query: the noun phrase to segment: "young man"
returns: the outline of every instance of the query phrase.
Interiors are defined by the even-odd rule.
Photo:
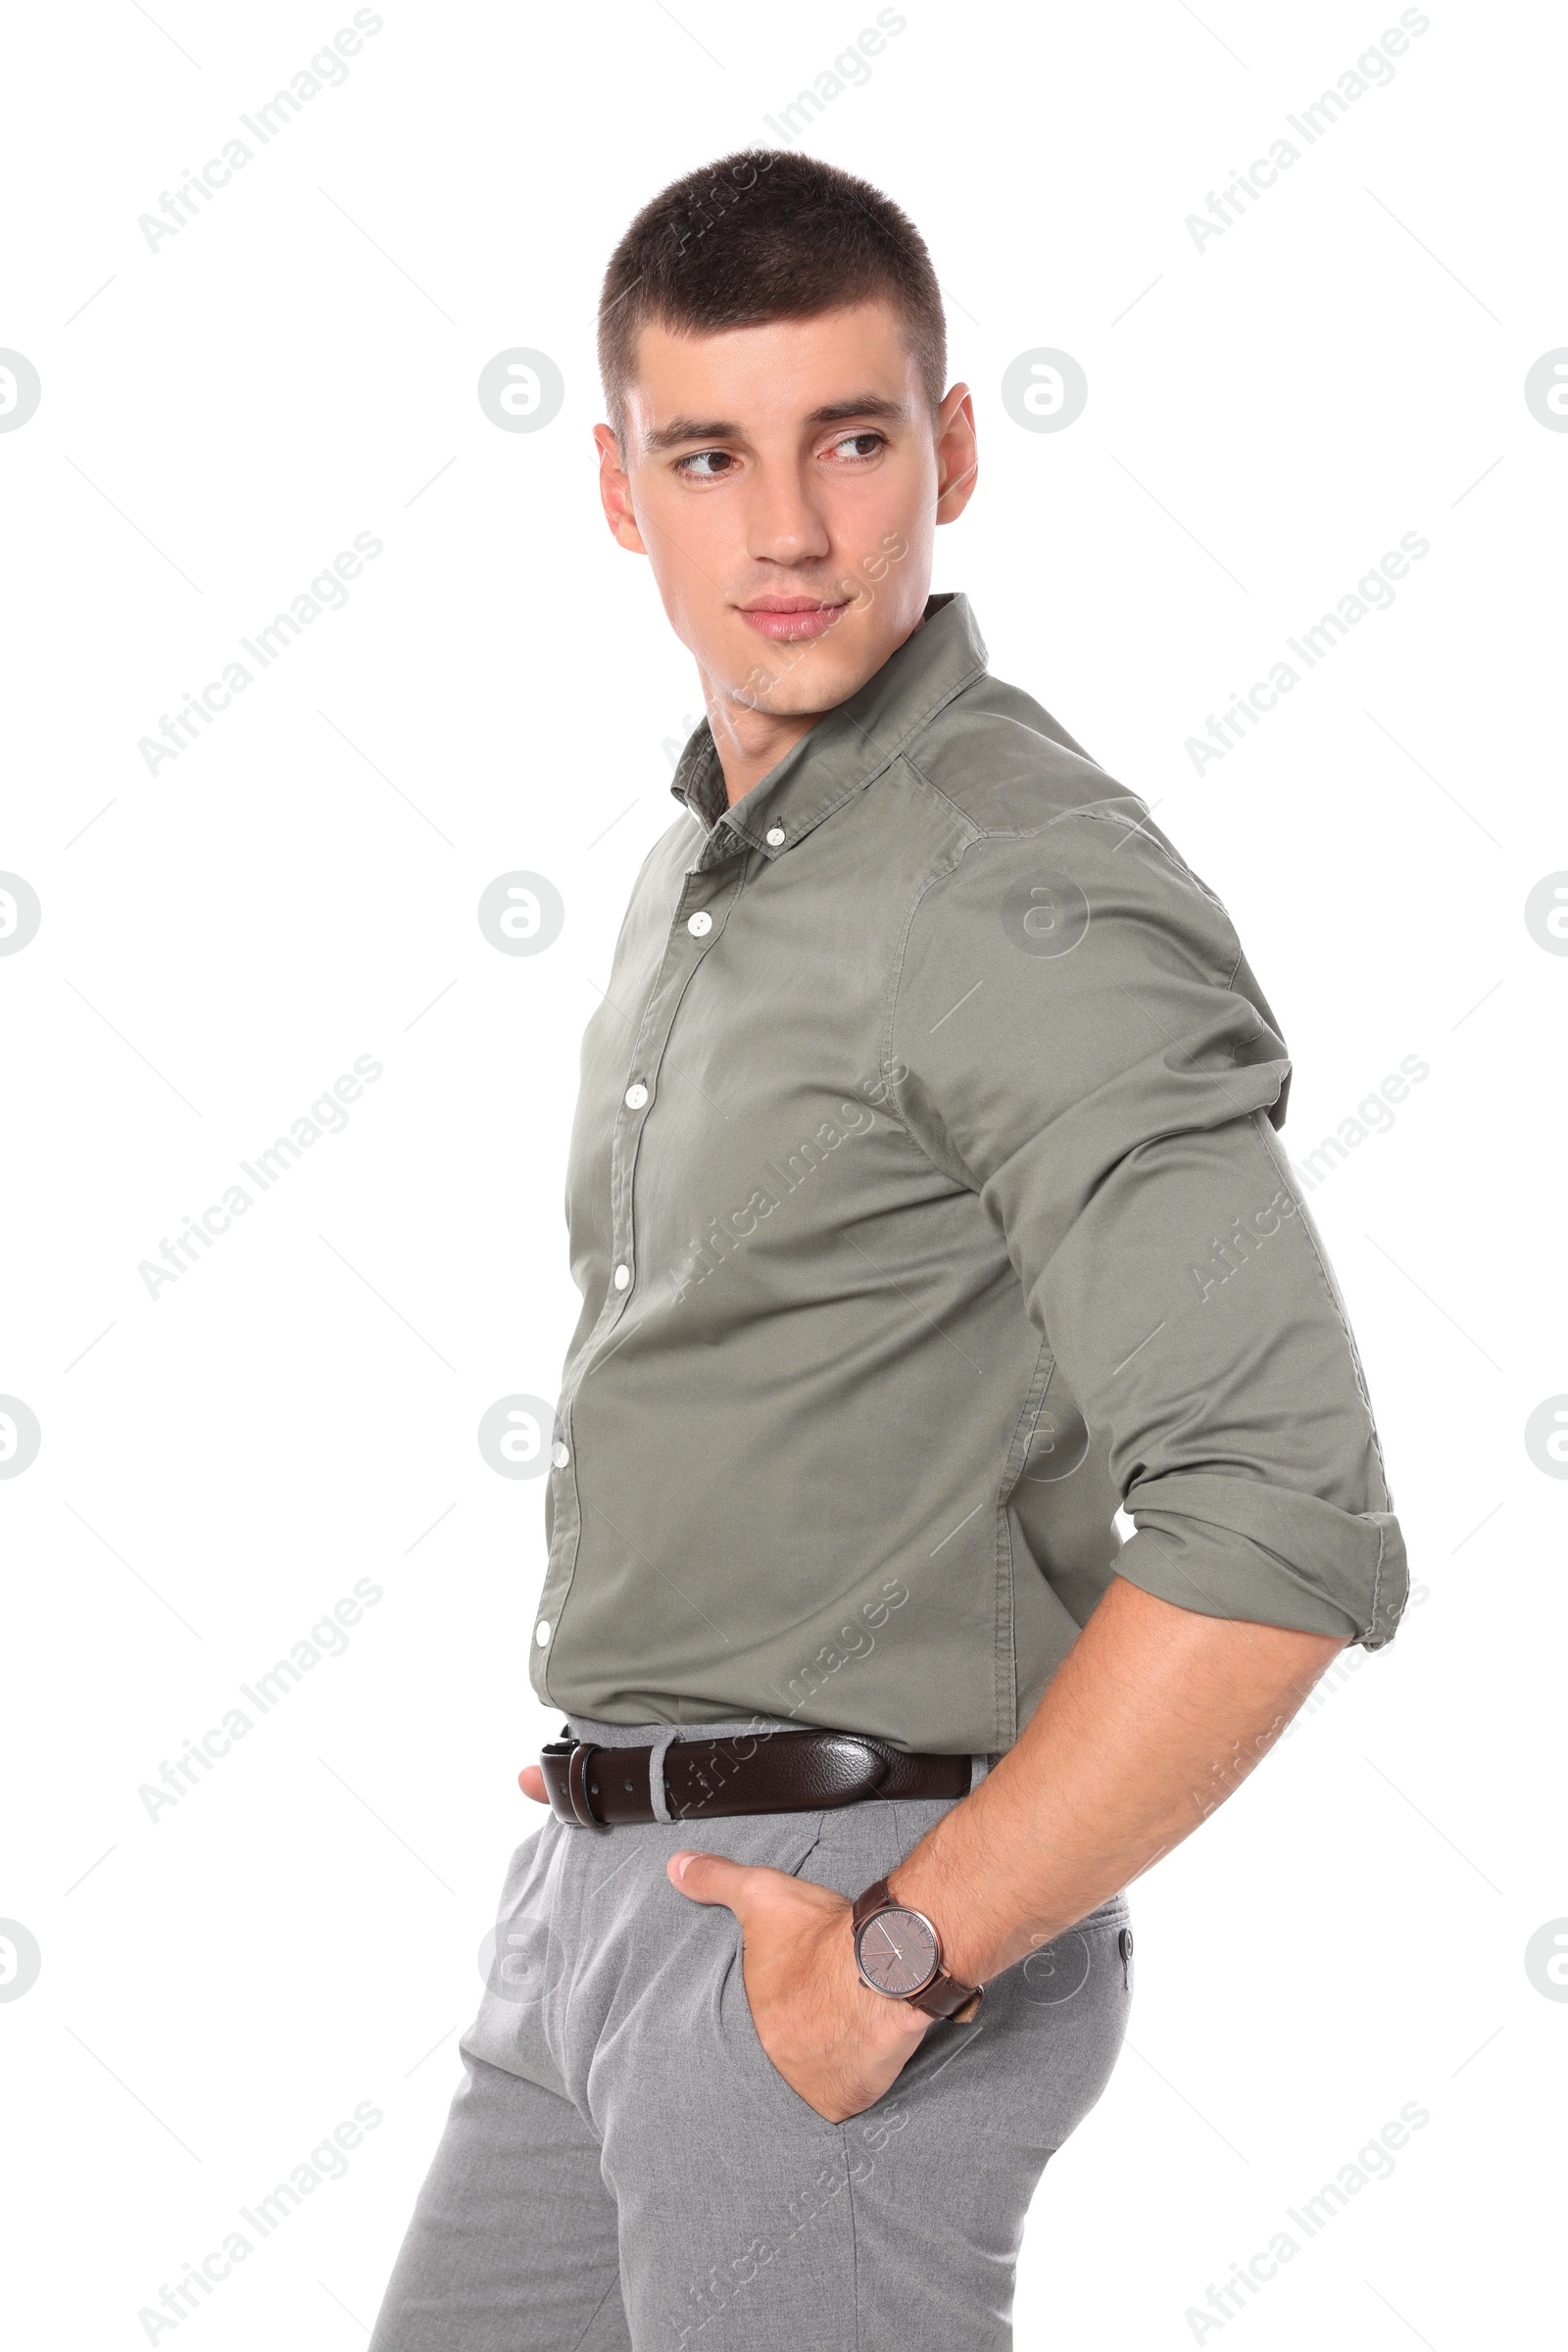
[[[584,1298],[558,1403],[532,1686],[567,1722],[522,1788],[554,1810],[512,1861],[489,1988],[463,2047],[467,2070],[385,2300],[372,2352],[1004,2352],[1023,2219],[1043,2166],[1102,2091],[1123,2036],[1131,1982],[1126,1886],[1211,1813],[1270,1745],[1339,1646],[1392,1639],[1407,1583],[1364,1384],[1332,1276],[1277,1144],[1290,1062],[1224,910],[1126,792],[1030,697],[994,679],[965,599],[928,595],[935,526],[962,514],[976,483],[970,394],[947,388],[941,296],[920,236],[874,188],[802,155],[736,156],[663,192],[627,230],[603,289],[601,497],[614,538],[649,561],[669,622],[698,664],[707,710],[674,778],[683,812],[643,863],[584,1052],[567,1181],[572,1267]]]

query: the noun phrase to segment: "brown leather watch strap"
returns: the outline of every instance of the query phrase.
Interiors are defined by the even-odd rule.
[[[937,1942],[939,1970],[928,1984],[916,1993],[904,1996],[907,2003],[935,2019],[967,2024],[977,2014],[983,2000],[983,1988],[965,1984],[941,1968],[941,1939],[933,1922],[926,1920]],[[852,1934],[858,1935],[860,1928],[884,1908],[914,1909],[892,1895],[886,1876],[869,1886],[855,1901],[852,1913]]]
[[[888,1879],[883,1877],[864,1889],[855,1900],[852,1913],[852,1928],[857,1933],[873,1912],[891,1903],[892,1899]]]

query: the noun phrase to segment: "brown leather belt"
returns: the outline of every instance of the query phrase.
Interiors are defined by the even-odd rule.
[[[873,1798],[958,1797],[970,1791],[971,1768],[969,1755],[906,1753],[880,1740],[823,1729],[771,1734],[765,1731],[712,1740],[674,1740],[665,1750],[663,1773],[667,1811],[674,1820],[829,1808]],[[540,1764],[555,1816],[564,1823],[590,1827],[654,1822],[650,1775],[652,1747],[601,1747],[566,1735],[540,1750]]]

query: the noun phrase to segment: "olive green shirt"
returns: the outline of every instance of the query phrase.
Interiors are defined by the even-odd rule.
[[[645,858],[584,1045],[566,1189],[571,1266],[584,1302],[564,1369],[546,1508],[549,1558],[530,1653],[534,1691],[551,1707],[616,1723],[716,1719],[836,1726],[915,1749],[1000,1753],[1013,1741],[1114,1573],[1186,1610],[1387,1643],[1408,1582],[1358,1356],[1324,1250],[1277,1143],[1290,1069],[1283,1039],[1223,908],[1128,793],[1025,694],[993,678],[965,599],[934,597],[918,629],[855,697],[822,719],[732,808],[707,724],[688,744],[672,787],[685,811]]]

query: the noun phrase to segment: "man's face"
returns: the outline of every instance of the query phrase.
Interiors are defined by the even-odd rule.
[[[640,332],[636,380],[627,397],[625,461],[608,425],[597,428],[604,508],[620,544],[648,555],[671,627],[695,657],[713,702],[782,716],[824,712],[857,692],[918,624],[930,589],[933,527],[962,512],[974,480],[973,419],[966,388],[956,385],[934,419],[898,313],[880,300],[796,319],[698,336],[679,336],[653,322]]]

